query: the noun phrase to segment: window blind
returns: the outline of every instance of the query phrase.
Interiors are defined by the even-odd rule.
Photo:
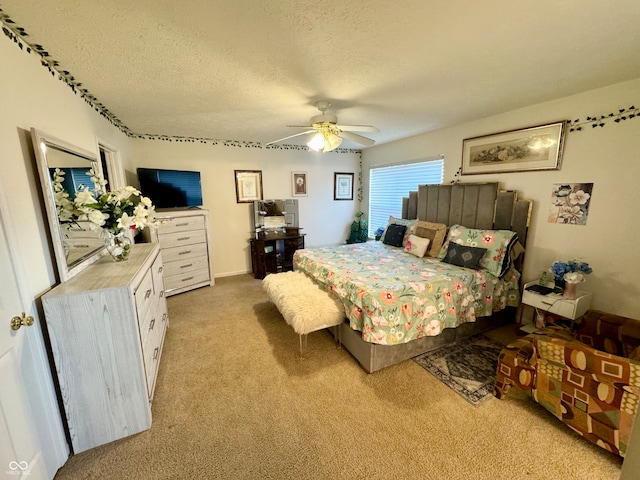
[[[444,159],[440,159],[387,166],[374,167],[370,170],[369,211],[368,223],[370,236],[374,238],[376,230],[380,227],[386,227],[389,216],[401,217],[402,211],[402,198],[408,196],[410,191],[418,191],[418,185],[429,184],[442,184],[443,176]]]

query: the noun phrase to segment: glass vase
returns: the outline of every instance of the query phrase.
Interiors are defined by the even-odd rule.
[[[128,260],[132,242],[130,238],[123,232],[116,234],[112,231],[103,229],[102,236],[107,251],[110,255],[114,262],[120,262]]]

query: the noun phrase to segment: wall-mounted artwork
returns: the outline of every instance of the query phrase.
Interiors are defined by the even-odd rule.
[[[354,173],[334,172],[334,200],[353,200],[354,183]]]
[[[551,124],[471,138],[463,140],[463,155],[461,171],[462,175],[473,174],[499,173],[541,170],[555,170],[560,169],[566,125],[565,121]]]
[[[550,209],[548,219],[549,223],[558,223],[578,225],[586,225],[593,188],[594,183],[559,183],[553,185]]]
[[[307,196],[307,176],[306,172],[297,172],[293,171],[292,174],[292,196]]]
[[[263,200],[262,185],[262,172],[258,170],[234,170],[236,189],[236,199],[237,203],[251,203],[256,200]]]

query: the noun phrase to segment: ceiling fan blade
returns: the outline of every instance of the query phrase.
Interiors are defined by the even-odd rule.
[[[336,127],[343,131],[350,131],[371,132],[379,132],[379,129],[373,126],[367,125],[342,125],[338,124],[340,125],[336,125]]]
[[[279,142],[295,137],[303,135],[317,131],[315,130],[317,129],[313,129],[298,133],[276,140],[266,143],[265,146],[266,146]],[[304,127],[307,128],[309,127]]]
[[[347,140],[353,141],[360,144],[367,146],[371,146],[371,145],[375,144],[375,141],[366,137],[353,133],[346,131],[341,131],[339,136]]]

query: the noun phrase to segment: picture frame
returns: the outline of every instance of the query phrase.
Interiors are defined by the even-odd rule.
[[[342,172],[334,172],[334,200],[353,200],[354,184],[354,173]]]
[[[461,175],[548,170],[560,170],[567,122],[561,121],[554,123],[471,138],[463,140],[462,166]]]
[[[256,200],[263,200],[262,177],[262,172],[259,170],[234,170],[236,190],[236,199],[237,203],[251,203]]]
[[[291,171],[292,179],[292,196],[296,197],[299,196],[307,196],[307,173],[299,171]]]

